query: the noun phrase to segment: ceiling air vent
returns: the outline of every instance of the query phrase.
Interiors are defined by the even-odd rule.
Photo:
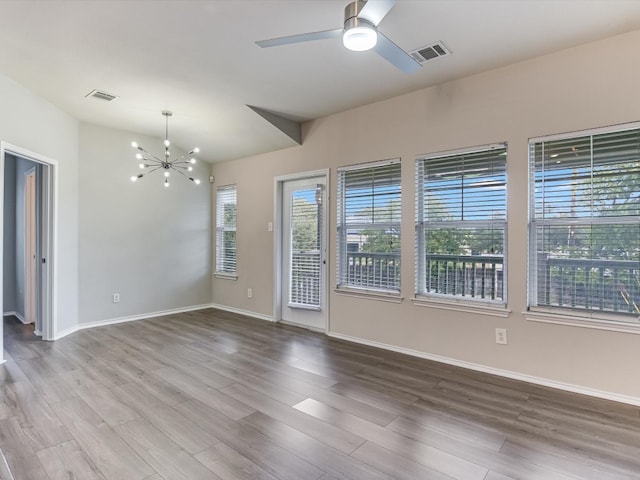
[[[411,52],[410,51],[410,55],[417,61],[422,64],[430,60],[444,56],[447,56],[451,54],[449,50],[446,48],[442,42],[437,42],[433,44],[428,46],[422,47]]]
[[[85,96],[87,98],[92,98],[104,101],[108,101],[109,102],[114,100],[118,97],[109,93],[99,90],[95,89]]]

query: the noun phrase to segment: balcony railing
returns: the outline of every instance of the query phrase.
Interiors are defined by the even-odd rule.
[[[346,285],[367,288],[391,290],[400,290],[400,255],[393,253],[374,253],[348,252],[345,276]]]
[[[503,258],[496,256],[481,256],[465,257],[453,255],[432,255],[427,258],[427,269],[426,286],[429,293],[446,294],[484,299],[499,300],[503,298]],[[400,286],[400,254],[388,253],[375,253],[349,252],[347,256],[346,279],[346,285],[368,288],[399,290]]]
[[[321,287],[320,282],[321,256],[319,250],[304,251],[296,250],[292,252],[290,279],[290,292],[289,304],[294,305],[316,307],[320,307],[320,291]]]
[[[640,314],[640,262],[636,261],[614,260],[590,260],[550,257],[546,254],[538,254],[538,305],[563,307],[619,313],[625,313]]]
[[[504,300],[504,269],[502,256],[482,255],[465,256],[457,255],[427,255],[426,260],[426,292],[433,293],[490,300]]]
[[[552,258],[542,253],[538,258],[538,306],[554,306],[640,315],[640,262],[616,260],[588,260],[564,258]],[[470,256],[448,255],[431,255],[426,258],[425,292],[488,300],[504,300],[504,264],[502,256],[482,255]],[[391,253],[361,253],[347,252],[346,285],[369,288],[400,290],[400,255]]]

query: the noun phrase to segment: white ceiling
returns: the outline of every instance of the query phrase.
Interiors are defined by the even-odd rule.
[[[292,141],[245,106],[254,105],[299,120],[313,119],[396,95],[606,37],[640,28],[640,0],[399,0],[377,28],[407,51],[441,40],[453,54],[430,62],[415,74],[405,75],[373,52],[350,52],[338,38],[261,50],[253,41],[286,35],[342,27],[344,0],[0,0],[0,71],[84,121],[156,136],[164,135],[163,109],[171,109],[170,139],[185,149],[200,146],[202,160],[221,161],[292,146]],[[110,103],[84,98],[95,88],[120,96]]]

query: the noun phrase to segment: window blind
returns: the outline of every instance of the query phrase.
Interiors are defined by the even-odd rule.
[[[235,274],[237,269],[237,259],[236,253],[237,249],[236,238],[237,202],[237,190],[235,185],[224,186],[218,187],[216,191],[216,272],[226,274]]]
[[[640,315],[640,129],[629,129],[545,141],[541,140],[530,143],[531,214],[530,223],[530,304],[534,306],[556,307],[591,312],[597,311]]]
[[[416,273],[416,290],[418,294],[428,295],[433,294],[504,302],[505,268],[504,261],[506,217],[506,144],[498,144],[467,151],[418,158],[416,162]]]
[[[344,286],[380,290],[387,290],[396,292],[400,290],[400,235],[401,213],[401,165],[399,160],[392,160],[367,165],[343,168],[338,170],[338,252],[337,279],[338,287]]]

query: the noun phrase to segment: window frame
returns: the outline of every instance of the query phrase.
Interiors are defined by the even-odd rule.
[[[219,278],[233,279],[234,280],[238,278],[237,271],[237,184],[220,185],[216,189],[216,200],[215,253],[216,257],[215,262],[215,270],[214,275]],[[223,232],[234,231],[236,234],[234,241],[233,249],[235,253],[232,262],[235,268],[231,270],[220,269],[224,268],[228,261],[224,252],[227,250],[226,245],[221,242]],[[227,192],[233,191],[233,197],[235,208],[234,222],[233,226],[225,225],[224,221],[221,222],[221,217],[224,218],[224,215],[221,216],[221,210],[230,202],[220,203],[226,198]]]
[[[397,288],[387,288],[359,285],[343,282],[345,264],[346,266],[349,250],[347,234],[350,225],[360,229],[361,224],[346,222],[346,214],[347,208],[345,196],[346,195],[345,176],[348,172],[371,170],[397,165],[399,170],[397,186],[399,195],[400,205],[399,220],[395,222],[375,222],[367,225],[390,226],[396,226],[399,238],[397,255],[399,265],[401,265],[401,240],[402,218],[402,165],[401,158],[388,159],[345,166],[337,168],[337,210],[336,223],[337,227],[336,246],[336,293],[347,295],[363,296],[372,299],[390,302],[402,302],[401,291],[401,273],[400,266],[397,275],[398,280]]]
[[[553,219],[548,222],[540,222],[536,215],[536,170],[534,149],[536,144],[584,138],[588,136],[593,147],[593,137],[609,134],[620,134],[628,131],[639,130],[640,135],[640,122],[629,123],[530,138],[528,144],[528,232],[527,245],[528,249],[527,262],[527,307],[524,315],[527,320],[531,321],[580,327],[640,334],[640,317],[623,313],[592,309],[577,309],[563,306],[537,305],[538,275],[537,277],[537,227],[541,225],[553,226],[561,224]],[[619,223],[607,222],[605,217],[589,217],[595,220],[592,225],[613,224],[611,225],[634,224],[640,223],[640,215],[636,215],[637,221],[626,221]],[[566,224],[585,224],[570,219]],[[590,153],[591,164],[593,165],[593,148]]]
[[[412,300],[414,304],[424,306],[467,312],[482,313],[502,317],[508,316],[510,312],[507,308],[508,274],[508,191],[508,142],[502,142],[420,155],[416,157],[415,168],[415,296]],[[426,278],[426,229],[430,223],[445,228],[449,226],[453,228],[491,228],[498,224],[503,228],[502,280],[502,299],[482,298],[466,295],[433,292],[427,291]],[[504,220],[446,220],[429,222],[425,219],[424,204],[425,190],[424,186],[423,171],[425,162],[431,159],[440,159],[453,158],[468,154],[490,152],[494,150],[504,150]],[[469,260],[473,260],[474,255],[468,255]],[[459,257],[465,258],[464,254]]]

